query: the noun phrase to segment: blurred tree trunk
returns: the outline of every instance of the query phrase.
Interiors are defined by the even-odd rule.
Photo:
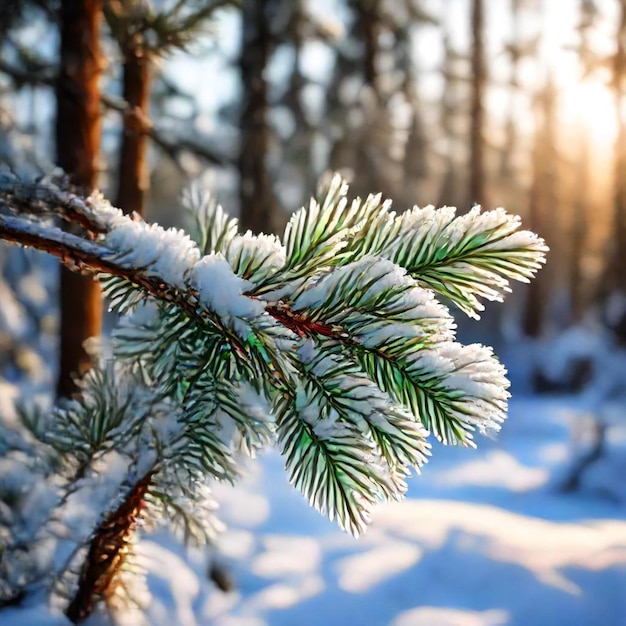
[[[530,195],[528,228],[547,236],[557,205],[557,171],[558,157],[556,145],[556,104],[557,92],[552,77],[548,81],[536,98],[536,126],[532,159],[532,178]],[[541,336],[549,295],[549,272],[540,272],[528,287],[527,296],[522,322],[523,330],[526,336],[535,337]]]
[[[363,51],[363,73],[365,84],[369,85],[373,90],[374,94],[379,95],[377,82],[378,71],[377,67],[378,47],[378,38],[380,30],[381,15],[380,8],[381,2],[378,0],[352,0],[351,4],[355,13],[355,32],[357,40],[361,42]]]
[[[444,85],[443,95],[440,105],[440,121],[445,138],[445,158],[444,175],[440,188],[437,206],[462,206],[465,201],[465,192],[462,187],[457,158],[459,139],[456,126],[460,106],[459,89],[460,80],[457,71],[456,65],[460,57],[453,49],[449,34],[445,32],[443,37],[444,55],[442,70]]]
[[[62,0],[59,13],[60,35],[60,50],[59,73],[56,85],[57,114],[56,119],[56,141],[57,163],[71,178],[72,182],[88,193],[95,187],[98,174],[101,126],[99,79],[102,67],[99,37],[103,0]],[[71,376],[89,369],[90,360],[82,344],[87,338],[100,335],[102,310],[100,290],[96,282],[90,277],[80,275],[62,267],[60,277],[60,361],[56,395],[66,398],[77,389]]]
[[[615,168],[613,244],[607,279],[610,291],[618,291],[626,294],[626,111],[626,0],[620,0],[620,13],[616,40],[617,40],[616,50],[613,62],[613,85],[615,97],[617,116],[617,138],[615,146]]]
[[[485,172],[485,159],[484,150],[485,146],[484,97],[487,78],[484,44],[484,0],[472,0],[471,23],[472,42],[471,61],[472,75],[471,82],[470,135],[470,159],[469,204],[477,203],[487,207]]]
[[[364,88],[359,94],[357,105],[362,115],[362,122],[356,139],[353,165],[355,176],[352,189],[359,195],[366,196],[365,190],[375,190],[390,198],[395,198],[402,183],[402,163],[392,155],[393,136],[394,130],[388,108],[388,104],[391,93],[388,86],[379,79],[380,36],[384,32],[385,36],[394,37],[389,25],[384,20],[379,0],[356,0],[351,3],[354,15],[354,33],[359,53],[359,78],[363,83]],[[395,62],[391,71],[396,72],[397,66]]]
[[[583,315],[587,306],[583,270],[583,265],[587,247],[588,218],[589,208],[592,200],[590,192],[593,183],[590,176],[592,159],[590,133],[583,120],[581,127],[580,151],[577,157],[574,212],[572,216],[570,257],[569,268],[569,291],[571,307],[571,323],[578,323]],[[583,78],[591,73],[594,67],[594,56],[591,41],[597,13],[597,8],[592,0],[580,0],[580,18],[577,28],[580,40],[578,48]]]
[[[587,233],[589,227],[587,213],[591,201],[590,192],[593,183],[590,176],[591,164],[591,140],[587,129],[583,128],[576,172],[576,183],[574,211],[572,217],[570,259],[570,286],[569,290],[571,306],[571,322],[576,323],[580,321],[586,309],[586,298],[583,271],[583,264],[587,246]]]
[[[306,105],[305,90],[310,80],[303,74],[303,51],[311,35],[305,7],[305,0],[291,0],[285,5],[288,12],[285,29],[280,36],[280,40],[287,42],[293,53],[293,63],[284,100],[287,105],[295,123],[295,130],[282,147],[283,180],[287,177],[298,186],[301,191],[306,193],[315,188],[319,173],[316,169],[315,148],[316,125],[312,123],[308,113],[309,109]],[[299,197],[304,202],[306,195]],[[297,167],[296,173],[293,166]]]
[[[512,34],[512,38],[507,47],[510,60],[510,72],[508,88],[508,107],[505,131],[505,141],[500,160],[500,176],[507,179],[512,177],[514,173],[514,160],[517,149],[517,139],[515,115],[515,107],[519,85],[519,63],[522,52],[519,31],[519,18],[520,0],[511,0]]]
[[[268,122],[268,86],[265,75],[274,44],[271,26],[273,11],[278,0],[244,0],[242,7],[242,40],[240,62],[242,97],[240,124],[241,137],[238,164],[240,180],[240,221],[244,230],[249,229],[256,233],[273,231],[273,214],[276,203],[273,185],[267,167],[267,161],[270,139],[270,130]]]
[[[402,168],[402,188],[404,192],[402,199],[403,206],[409,206],[422,203],[418,200],[423,181],[428,178],[430,173],[428,159],[429,152],[428,134],[424,123],[419,83],[420,71],[419,63],[413,58],[412,49],[419,34],[414,21],[406,24],[398,24],[395,29],[396,44],[394,48],[397,67],[402,74],[402,91],[411,109],[411,119],[406,140]]]
[[[115,204],[126,213],[136,212],[143,216],[146,193],[149,187],[149,179],[146,159],[147,147],[147,137],[145,133],[145,126],[148,122],[151,75],[150,58],[139,34],[130,34],[119,43],[123,57],[122,96],[129,108],[124,117],[118,166],[118,187]]]

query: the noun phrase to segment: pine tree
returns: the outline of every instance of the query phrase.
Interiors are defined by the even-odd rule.
[[[473,433],[497,432],[506,414],[508,387],[505,370],[489,347],[457,343],[453,318],[439,298],[475,318],[483,307],[479,299],[501,300],[511,279],[528,281],[541,266],[547,247],[535,234],[520,229],[520,220],[501,209],[455,216],[455,209],[415,208],[397,215],[379,194],[349,201],[347,183],[335,175],[312,202],[292,215],[283,236],[239,234],[236,223],[203,191],[194,187],[184,199],[195,220],[192,236],[124,215],[96,193],[84,198],[47,181],[27,185],[6,174],[0,175],[0,238],[48,251],[73,269],[95,274],[121,320],[113,333],[113,354],[79,380],[80,396],[57,405],[50,411],[23,410],[20,428],[2,427],[1,453],[37,490],[1,489],[1,523],[0,593],[5,604],[53,581],[53,593],[65,600],[66,614],[75,624],[86,619],[101,600],[111,609],[128,606],[138,574],[132,551],[139,522],[172,526],[189,542],[210,542],[217,528],[210,481],[237,481],[238,459],[272,443],[282,454],[290,481],[314,507],[356,536],[365,530],[377,502],[402,498],[410,472],[419,470],[430,454],[429,436],[448,444],[473,445]],[[82,224],[82,237],[50,225],[51,215]],[[102,506],[88,519],[74,519],[75,504],[88,501]]]
[[[472,0],[471,11],[471,24],[472,40],[471,61],[472,75],[471,79],[470,130],[470,164],[469,197],[470,203],[487,204],[487,196],[485,152],[485,107],[484,103],[487,79],[485,44],[485,5],[483,0]]]
[[[100,152],[101,117],[99,79],[104,65],[99,36],[103,0],[63,0],[59,5],[60,43],[59,73],[56,82],[57,111],[55,128],[57,163],[71,177],[74,184],[81,186],[87,194],[97,186]],[[57,395],[67,397],[76,391],[72,378],[77,372],[82,373],[90,367],[90,360],[83,348],[85,340],[101,332],[102,305],[99,287],[91,278],[69,271],[65,266],[60,269],[60,353],[57,386]]]

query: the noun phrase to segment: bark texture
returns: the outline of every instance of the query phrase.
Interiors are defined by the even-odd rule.
[[[96,186],[100,146],[101,124],[99,79],[102,68],[102,63],[99,39],[103,0],[62,0],[60,7],[60,65],[56,88],[57,111],[56,122],[56,141],[57,163],[71,178],[73,183],[87,194]],[[91,277],[74,273],[63,267],[60,271],[60,357],[57,384],[57,396],[67,397],[77,390],[73,377],[89,368],[90,360],[83,346],[85,339],[100,334],[102,311],[100,288]]]
[[[99,599],[112,600],[120,583],[120,571],[124,564],[128,553],[132,534],[135,529],[144,504],[144,497],[152,479],[152,474],[148,474],[132,488],[120,506],[108,515],[97,529],[91,542],[79,576],[78,588],[66,610],[67,617],[75,624],[85,621],[93,612]]]
[[[486,68],[484,44],[484,0],[472,0],[471,26],[472,36],[472,47],[471,58],[472,76],[470,122],[470,165],[469,200],[470,204],[478,203],[487,208],[485,172],[484,135],[484,93],[487,75]]]
[[[268,97],[269,89],[265,74],[273,47],[273,36],[271,30],[271,20],[274,6],[278,0],[244,0],[242,10],[242,41],[240,61],[240,69],[242,92],[242,108],[240,118],[240,153],[238,159],[238,165],[240,180],[240,222],[244,230],[249,229],[256,233],[273,231],[273,215],[276,202],[272,183],[267,166],[267,161],[270,139],[270,130],[268,122]]]
[[[124,115],[118,171],[118,188],[115,205],[127,213],[136,212],[143,216],[146,194],[149,187],[149,178],[146,158],[147,152],[147,137],[146,130],[149,126],[148,115],[151,77],[150,60],[141,42],[134,37],[122,43],[123,65],[123,98],[128,104],[129,108]]]

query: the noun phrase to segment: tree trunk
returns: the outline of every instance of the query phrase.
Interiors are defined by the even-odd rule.
[[[121,138],[121,144],[118,168],[118,188],[115,205],[127,213],[135,212],[143,216],[146,193],[149,187],[149,178],[146,159],[147,145],[147,137],[145,133],[145,126],[148,120],[151,75],[150,70],[150,60],[141,43],[132,40],[122,45],[123,63],[123,97],[130,109],[124,114],[124,123]]]
[[[484,93],[486,81],[486,69],[484,45],[484,5],[483,0],[472,0],[471,28],[472,32],[472,42],[471,63],[472,73],[471,96],[470,129],[470,163],[469,204],[476,203],[487,206],[485,174],[484,139]]]
[[[618,291],[626,294],[626,229],[626,115],[624,111],[626,104],[626,0],[620,0],[620,16],[617,34],[617,44],[613,69],[613,84],[616,104],[618,133],[615,148],[614,218],[614,230],[613,253],[610,261],[608,281],[612,291]]]
[[[380,11],[380,4],[379,0],[358,0],[352,3],[354,7],[356,20],[355,30],[358,40],[363,44],[363,70],[365,83],[370,86],[375,94],[379,95],[377,80],[378,70],[377,72],[378,41],[381,20]]]
[[[593,184],[590,176],[591,166],[591,139],[586,128],[582,128],[581,149],[578,156],[575,200],[572,221],[570,259],[570,283],[571,319],[572,323],[577,323],[581,320],[586,308],[586,293],[583,272],[583,264],[587,246],[587,235],[589,227],[587,214],[591,200],[590,193]]]
[[[76,624],[85,621],[93,612],[98,601],[102,599],[112,601],[121,582],[120,575],[129,552],[131,539],[145,505],[144,498],[152,480],[152,471],[133,486],[117,509],[108,514],[95,531],[79,575],[78,586],[65,612],[69,620]]]
[[[587,304],[586,286],[584,281],[583,266],[587,246],[588,216],[591,211],[592,198],[590,192],[593,187],[593,183],[591,175],[592,156],[592,138],[588,128],[584,121],[580,125],[580,149],[576,166],[575,198],[571,229],[571,246],[569,250],[569,292],[571,307],[570,322],[578,323],[585,312]],[[591,40],[593,33],[596,8],[593,0],[580,0],[579,8],[580,14],[580,20],[577,29],[580,38],[578,53],[584,76],[593,70],[594,64],[594,54]]]
[[[551,222],[556,214],[557,204],[556,186],[557,182],[557,159],[555,130],[556,126],[556,90],[551,77],[538,95],[537,102],[536,126],[532,159],[532,180],[530,194],[528,228],[539,233],[547,233]],[[528,289],[522,324],[525,335],[532,337],[541,336],[549,295],[549,272],[541,272],[531,283]]]
[[[60,10],[60,64],[56,90],[57,109],[56,134],[57,163],[69,175],[74,183],[88,193],[95,187],[98,173],[101,126],[99,78],[102,67],[99,37],[103,0],[62,0]],[[100,334],[102,309],[99,285],[91,278],[74,273],[62,267],[60,277],[60,361],[56,395],[66,397],[76,390],[72,375],[83,372],[90,367],[90,360],[83,346],[85,339]]]
[[[249,229],[256,233],[273,230],[273,215],[276,202],[272,182],[267,169],[267,157],[269,149],[270,131],[268,123],[268,86],[265,74],[273,46],[271,23],[272,7],[277,0],[244,0],[242,10],[242,41],[240,63],[242,94],[242,107],[240,119],[240,129],[241,137],[238,164],[240,179],[240,222],[244,230]]]
[[[519,17],[520,0],[511,0],[512,38],[509,46],[510,56],[510,72],[508,88],[508,109],[505,130],[505,141],[500,160],[500,177],[508,179],[512,178],[514,174],[514,161],[517,148],[517,138],[515,114],[515,107],[519,85],[519,68],[521,56],[521,45],[519,30],[520,15]]]
[[[459,113],[460,106],[459,87],[456,64],[457,55],[452,46],[450,35],[444,31],[443,41],[444,53],[443,63],[441,72],[444,80],[444,87],[441,101],[439,105],[440,115],[440,120],[445,140],[445,159],[444,174],[440,184],[439,195],[437,201],[437,206],[448,206],[461,207],[466,200],[466,193],[461,180],[457,158],[459,139],[456,128],[456,117]]]

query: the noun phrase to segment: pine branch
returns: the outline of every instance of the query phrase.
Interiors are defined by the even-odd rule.
[[[410,275],[423,285],[442,295],[471,317],[479,318],[478,311],[485,309],[477,297],[501,302],[504,294],[510,290],[508,279],[528,282],[541,267],[548,249],[544,241],[531,232],[520,230],[520,217],[509,215],[502,208],[481,213],[480,207],[475,207],[464,216],[455,217],[456,208],[450,207],[439,209],[429,206],[422,209],[417,207],[398,216],[393,213],[379,212],[371,228],[357,234],[351,245],[352,255],[358,257],[364,254],[379,255],[405,268]]]
[[[66,183],[59,185],[44,180],[32,182],[23,182],[5,170],[0,170],[0,210],[10,214],[28,215],[34,217],[59,217],[69,223],[77,224],[85,229],[92,237],[107,230],[106,226],[98,219],[98,215],[91,203],[91,197],[85,198],[72,191]],[[92,197],[97,201],[100,197],[96,194]]]
[[[76,405],[54,413],[59,419],[48,440],[69,458],[96,457],[115,441],[125,450],[136,449],[160,466],[147,493],[156,514],[165,515],[188,536],[207,540],[212,532],[195,513],[184,514],[179,497],[197,503],[204,497],[185,486],[209,478],[234,481],[237,471],[236,450],[252,455],[277,435],[292,483],[319,509],[355,535],[363,530],[377,501],[402,496],[407,475],[426,461],[428,430],[444,442],[472,444],[471,433],[497,430],[506,414],[508,387],[504,369],[488,347],[456,343],[452,316],[435,298],[436,291],[473,315],[480,306],[477,297],[501,298],[510,278],[528,280],[541,265],[546,248],[539,237],[518,229],[519,220],[501,210],[455,218],[453,210],[416,209],[397,217],[378,194],[348,202],[346,183],[336,175],[311,205],[293,215],[282,238],[237,233],[237,224],[206,194],[193,189],[184,200],[195,216],[194,242],[183,232],[129,218],[96,194],[84,199],[45,181],[25,186],[8,175],[0,175],[0,237],[48,251],[76,270],[98,273],[114,308],[126,315],[113,333],[117,375],[133,380],[142,396],[139,409],[129,397],[108,393],[105,379],[93,378],[95,389]],[[57,214],[83,226],[77,233],[64,233],[44,220]],[[83,408],[94,416],[81,419]],[[102,576],[89,574],[91,582]]]
[[[188,299],[181,297],[176,288],[155,277],[148,276],[133,266],[127,267],[115,261],[116,251],[108,248],[99,243],[93,242],[54,227],[46,226],[24,219],[0,214],[0,238],[25,246],[44,251],[60,259],[63,264],[74,271],[110,274],[123,279],[141,288],[148,294],[162,301],[175,302],[191,316],[202,319],[202,315],[198,313],[193,305]]]
[[[127,557],[130,538],[135,529],[144,507],[144,499],[153,479],[150,471],[131,487],[120,506],[106,516],[95,532],[79,575],[78,587],[65,612],[67,616],[74,624],[81,623],[92,614],[97,601],[101,599],[110,601],[114,597],[119,580],[117,579]]]

